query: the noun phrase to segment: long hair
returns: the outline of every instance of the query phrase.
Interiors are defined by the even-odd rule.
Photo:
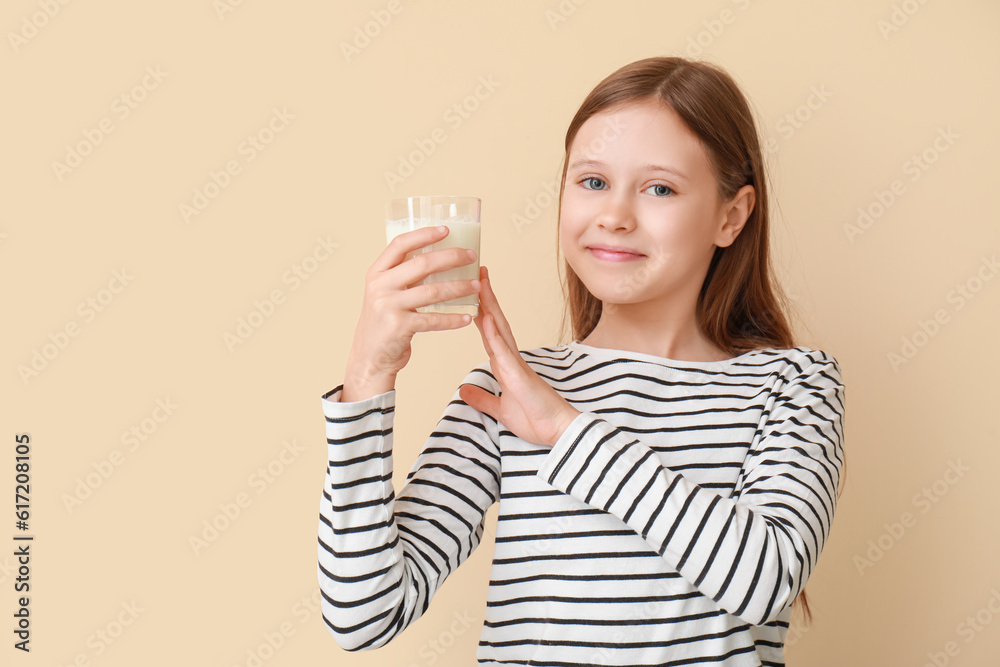
[[[772,275],[769,246],[769,204],[765,168],[758,135],[749,104],[731,75],[713,64],[676,57],[653,57],[630,63],[603,79],[585,99],[567,129],[558,209],[560,214],[571,147],[580,127],[594,115],[626,104],[658,99],[673,109],[702,143],[717,179],[720,201],[729,201],[744,184],[754,186],[755,204],[741,232],[728,247],[716,247],[699,294],[696,313],[697,322],[704,335],[718,347],[734,355],[765,347],[788,348],[795,346],[786,314],[787,301]],[[602,304],[586,287],[565,259],[563,287],[572,327],[573,338],[581,340],[594,330],[601,316]],[[801,604],[807,622],[811,622],[811,613],[804,588],[792,605]],[[565,310],[562,327],[565,332]]]

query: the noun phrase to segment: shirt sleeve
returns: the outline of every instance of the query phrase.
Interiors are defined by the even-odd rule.
[[[844,390],[837,361],[822,352],[814,362],[782,384],[766,406],[760,433],[749,448],[738,484],[730,498],[700,486],[664,466],[654,450],[590,412],[578,414],[547,456],[537,475],[556,488],[584,502],[617,516],[646,540],[680,575],[724,610],[751,624],[760,625],[773,621],[804,587],[831,530],[844,458],[843,442]]]
[[[416,460],[398,497],[394,496],[392,454],[395,389],[359,402],[340,403],[342,384],[321,397],[328,445],[328,462],[320,505],[318,532],[318,577],[322,595],[321,608],[326,626],[341,647],[350,651],[378,648],[387,643],[426,611],[434,594],[448,576],[477,548],[483,533],[485,512],[499,499],[500,461],[496,421],[465,403],[456,391]],[[476,384],[496,394],[495,380],[487,370],[475,369],[462,384]]]

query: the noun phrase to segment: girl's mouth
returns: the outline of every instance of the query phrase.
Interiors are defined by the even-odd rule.
[[[633,261],[643,259],[644,255],[627,252],[613,251],[595,247],[589,247],[588,249],[591,254],[598,259],[606,261],[620,262]]]

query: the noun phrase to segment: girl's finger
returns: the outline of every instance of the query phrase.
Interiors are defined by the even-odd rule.
[[[431,227],[423,227],[395,236],[386,246],[372,265],[372,269],[379,272],[387,270],[404,262],[406,255],[432,243],[439,241],[447,236],[449,232],[445,224]],[[443,226],[444,230],[439,229]]]
[[[480,330],[484,345],[490,360],[492,362],[497,354],[493,343],[491,339],[492,335],[486,322],[487,315],[484,316],[480,324]]]
[[[510,349],[517,350],[517,345],[510,327],[501,309],[495,294],[492,289],[491,279],[487,276],[485,280],[481,281],[480,298],[481,306],[485,304],[487,312],[495,317],[496,328]]]
[[[488,354],[491,371],[503,391],[506,385],[505,372],[505,357],[503,353],[505,349],[505,344],[496,331],[495,324],[490,316],[480,311],[481,317],[476,318],[485,348]]]
[[[480,305],[479,313],[473,321],[474,321],[480,334],[483,345],[491,361],[492,361],[495,355],[494,351],[490,343],[488,333],[486,329],[485,319],[487,314],[484,308]]]
[[[491,358],[495,371],[498,366],[501,373],[512,370],[521,359],[520,355],[516,353],[511,349],[498,330],[496,321],[492,315],[487,315],[485,324],[487,332],[487,337],[493,353]]]
[[[487,339],[487,334],[485,330],[485,318],[491,313],[490,303],[486,301],[483,296],[487,286],[486,279],[488,276],[487,271],[485,266],[481,266],[479,278],[481,287],[480,292],[478,314],[473,320],[479,331],[485,348],[489,353],[490,349]]]
[[[489,392],[488,392],[477,386],[469,384],[463,384],[460,388],[459,392],[460,396],[467,404],[476,409],[489,415],[495,419],[499,420],[500,414],[500,398]]]
[[[495,344],[499,347],[505,345],[507,341],[504,341],[497,328],[495,317],[491,314],[487,314],[484,320],[484,326],[486,327],[487,337],[491,345]]]
[[[490,351],[491,358],[497,355],[499,350],[504,343],[499,337],[493,317],[488,314],[484,316],[483,323],[484,339]]]

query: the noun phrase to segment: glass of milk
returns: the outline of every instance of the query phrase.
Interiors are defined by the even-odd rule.
[[[390,200],[386,205],[386,241],[387,245],[397,235],[422,227],[444,225],[449,228],[449,232],[441,241],[407,254],[406,261],[417,254],[455,247],[470,249],[476,253],[476,260],[470,264],[430,275],[418,284],[479,279],[480,227],[481,198],[454,196],[413,196]],[[417,312],[434,312],[468,314],[475,318],[478,314],[478,292],[431,305],[417,308]]]

